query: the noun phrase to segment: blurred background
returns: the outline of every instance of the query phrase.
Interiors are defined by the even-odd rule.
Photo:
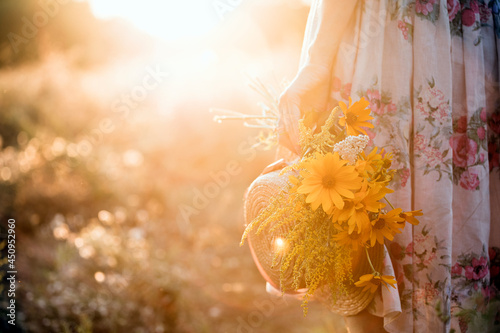
[[[254,77],[277,89],[295,75],[310,2],[302,0],[88,0],[1,0],[0,5],[0,216],[2,257],[1,332],[344,332],[343,319],[312,303],[307,317],[303,317],[300,301],[276,299],[265,292],[265,284],[253,262],[248,246],[238,246],[243,229],[243,198],[245,190],[273,158],[276,151],[252,147],[260,131],[243,127],[240,121],[215,122],[209,108],[223,108],[251,114],[259,113],[261,97],[247,86]],[[16,327],[7,323],[6,253],[5,243],[8,218],[16,219]]]

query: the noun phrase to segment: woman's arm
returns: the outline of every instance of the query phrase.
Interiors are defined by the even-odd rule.
[[[308,55],[307,63],[325,66],[329,68],[333,65],[333,61],[339,48],[342,37],[348,28],[355,10],[360,0],[319,0],[318,9],[319,13],[318,17],[319,21],[316,35],[312,42],[308,47],[307,53]]]
[[[299,133],[298,126],[299,119],[308,111],[325,112],[327,110],[330,93],[330,84],[332,65],[343,34],[348,28],[356,7],[359,1],[355,0],[319,0],[318,7],[319,15],[312,19],[319,20],[314,37],[309,45],[303,45],[307,50],[307,58],[292,82],[282,94],[279,101],[280,119],[279,131],[280,143],[296,153],[301,154],[298,142]]]

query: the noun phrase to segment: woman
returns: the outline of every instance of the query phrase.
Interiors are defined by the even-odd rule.
[[[370,102],[375,128],[367,131],[373,144],[394,153],[393,166],[397,171],[390,202],[404,210],[424,209],[418,226],[408,227],[387,245],[398,283],[399,297],[386,297],[356,316],[345,318],[351,332],[389,331],[394,332],[475,332],[498,331],[500,295],[498,291],[500,225],[500,91],[499,86],[500,0],[393,0],[361,1],[315,0],[312,5],[304,42],[300,69],[296,77],[280,98],[281,125],[280,142],[293,151],[298,152],[298,120],[306,111],[317,110],[319,119],[341,100],[347,102],[349,95],[355,101],[362,97]],[[399,316],[388,316],[397,312]]]

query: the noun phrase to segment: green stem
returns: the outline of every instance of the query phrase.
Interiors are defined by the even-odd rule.
[[[338,132],[342,132],[344,130],[335,123],[333,124],[335,125],[333,125]]]
[[[372,269],[374,274],[377,273],[378,273],[374,267],[371,261],[370,256],[368,252],[368,250],[365,246],[365,250],[369,264]]]
[[[385,197],[384,197],[385,201],[390,205],[393,210],[396,208],[391,204],[391,202]]]

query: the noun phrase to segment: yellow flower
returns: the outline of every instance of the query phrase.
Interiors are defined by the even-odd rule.
[[[362,186],[361,190],[354,194],[354,198],[345,200],[345,204],[343,209],[335,209],[332,215],[332,221],[337,222],[348,221],[349,228],[348,231],[351,234],[356,226],[359,230],[366,230],[369,226],[370,222],[368,214],[362,201],[367,195],[366,186]]]
[[[357,228],[350,234],[346,228],[342,228],[342,230],[337,234],[332,237],[340,245],[345,246],[350,248],[354,251],[358,251],[358,248],[362,248],[365,243],[369,240],[369,232],[366,231],[359,233]]]
[[[385,207],[385,203],[379,202],[384,198],[386,194],[394,192],[394,191],[390,189],[379,184],[376,183],[371,185],[371,187],[367,193],[367,194],[363,199],[363,203],[367,211],[374,212],[374,213],[378,212],[381,208]]]
[[[378,242],[383,245],[384,243],[384,237],[390,240],[393,240],[396,233],[400,233],[402,232],[398,229],[402,227],[398,222],[404,221],[399,215],[403,209],[398,208],[393,210],[386,214],[379,214],[378,218],[372,221],[372,227],[370,237],[370,243],[372,247]]]
[[[378,147],[374,147],[374,148],[367,156],[363,151],[360,155],[360,157],[357,161],[356,168],[361,175],[366,178],[370,179],[370,182],[374,182],[386,184],[390,182],[395,174],[396,170],[390,169],[392,162],[392,153],[385,153],[383,148],[378,153]]]
[[[335,223],[347,221],[349,226],[348,232],[352,233],[355,227],[362,231],[367,229],[370,230],[371,228],[368,212],[376,213],[386,205],[379,201],[388,193],[394,192],[393,191],[379,184],[373,184],[369,189],[367,181],[363,181],[361,189],[356,193],[354,199],[349,199],[345,200],[345,204],[343,209],[334,209],[332,213],[332,221]]]
[[[421,208],[420,210],[414,211],[404,212],[400,214],[401,219],[402,218],[409,223],[413,225],[418,225],[419,223],[419,221],[413,216],[422,216],[423,214]]]
[[[300,180],[295,176],[294,175],[290,175],[288,178],[291,185],[289,191],[289,193],[296,193],[297,189],[298,188],[300,184]]]
[[[378,288],[381,284],[385,286],[388,290],[388,285],[396,289],[395,285],[397,282],[394,276],[389,276],[381,275],[375,271],[373,274],[366,274],[360,277],[359,281],[355,282],[356,287],[364,287],[363,291],[370,290],[373,294]]]
[[[357,161],[357,168],[360,173],[364,171],[374,173],[376,164],[380,164],[380,160],[382,160],[382,156],[384,153],[384,149],[382,148],[380,152],[378,152],[378,148],[376,145],[368,155],[364,152],[360,152],[360,157]]]
[[[344,198],[354,198],[353,190],[358,190],[361,186],[361,178],[353,166],[346,166],[347,161],[341,160],[336,152],[334,153],[327,153],[326,155],[316,154],[314,158],[304,163],[305,172],[301,173],[304,178],[301,185],[297,190],[298,193],[307,194],[306,202],[311,203],[311,207],[315,210],[321,205],[325,212],[329,212],[334,205],[338,210],[344,207]]]
[[[371,110],[368,108],[369,102],[363,98],[353,104],[350,96],[349,98],[349,108],[345,103],[340,100],[339,105],[343,112],[344,116],[339,118],[339,124],[346,127],[348,135],[356,136],[361,133],[367,135],[366,131],[362,127],[367,127],[372,128],[375,126],[367,121],[375,118],[369,116]]]

